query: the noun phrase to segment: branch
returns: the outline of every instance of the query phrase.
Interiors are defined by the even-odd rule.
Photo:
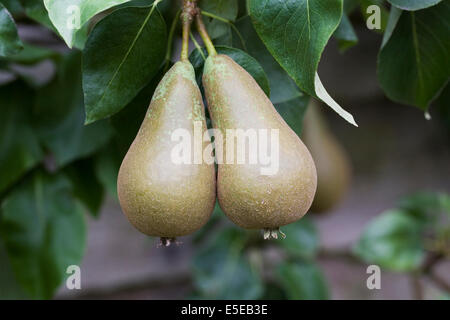
[[[106,298],[122,294],[128,294],[145,290],[156,290],[161,288],[185,286],[190,286],[192,282],[192,277],[190,272],[186,271],[182,271],[178,273],[163,275],[157,277],[153,276],[146,279],[140,279],[117,285],[104,288],[95,288],[83,290],[78,294],[73,295],[70,293],[64,293],[61,298],[66,299],[100,299],[108,299]]]
[[[434,284],[440,288],[448,293],[450,293],[450,284],[445,281],[447,280],[444,279],[439,275],[435,272],[431,272],[427,275],[429,279],[433,281]]]
[[[420,273],[416,272],[415,272],[410,275],[411,286],[412,284],[413,299],[418,300],[423,300],[424,297],[423,288],[420,278]]]
[[[423,273],[427,274],[431,272],[433,267],[443,259],[445,257],[440,253],[436,253],[432,252],[428,254],[425,260],[420,269],[422,273]]]
[[[189,52],[188,48],[189,42],[189,37],[191,24],[197,14],[198,16],[198,9],[196,4],[197,0],[183,0],[183,9],[181,14],[182,26],[182,38],[181,61],[187,61]]]
[[[424,262],[421,268],[421,273],[428,277],[434,284],[442,289],[448,293],[450,293],[450,284],[433,270],[434,266],[435,266],[445,258],[445,256],[441,253],[435,253],[431,252],[427,257]]]

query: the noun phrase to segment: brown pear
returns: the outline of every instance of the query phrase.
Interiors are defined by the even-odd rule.
[[[293,222],[301,218],[308,210],[313,200],[317,181],[315,165],[308,150],[299,138],[278,113],[269,99],[251,75],[228,56],[219,54],[208,57],[204,65],[203,83],[213,127],[224,135],[222,149],[223,157],[217,157],[218,167],[217,189],[219,204],[224,212],[235,224],[247,229],[265,229],[265,236],[277,237],[276,231],[279,227]],[[240,130],[252,134],[267,133],[268,154],[278,154],[269,166],[259,158],[257,163],[251,162],[251,143],[249,138],[246,147],[244,163],[237,161],[237,146],[229,158],[235,161],[227,161],[229,150],[226,145],[231,139],[227,133],[229,129]],[[278,138],[271,140],[271,132],[278,133]],[[263,146],[262,140],[258,140],[258,148]],[[221,146],[216,138],[216,148]],[[277,142],[277,148],[273,142]]]
[[[174,131],[181,129],[193,138],[195,124],[203,134],[206,129],[204,108],[200,91],[195,80],[194,69],[188,61],[179,61],[169,70],[156,88],[144,120],[136,137],[122,162],[119,172],[117,185],[120,204],[124,213],[132,224],[140,231],[148,235],[161,237],[165,245],[169,244],[175,237],[187,235],[197,230],[207,222],[214,208],[216,195],[215,186],[215,169],[212,163],[194,161],[194,148],[188,147],[193,152],[188,161],[181,162],[176,156],[180,141],[172,138]],[[200,146],[204,148],[209,141]],[[194,145],[193,140],[189,146]]]
[[[302,137],[304,141],[311,153],[316,165],[318,177],[318,185],[316,194],[310,211],[320,213],[325,212],[334,208],[342,199],[348,190],[351,178],[351,168],[349,159],[344,149],[329,128],[321,112],[319,104],[312,98],[305,115]]]

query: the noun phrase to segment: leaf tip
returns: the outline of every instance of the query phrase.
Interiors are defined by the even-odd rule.
[[[347,119],[348,122],[356,127],[359,127],[355,120],[354,120],[353,116],[350,115],[349,119]]]
[[[84,122],[84,124],[85,126],[90,124],[96,121],[96,120],[91,118],[88,116],[87,116]]]

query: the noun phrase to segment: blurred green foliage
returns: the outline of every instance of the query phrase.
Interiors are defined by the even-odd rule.
[[[314,262],[318,247],[318,236],[314,225],[309,218],[304,218],[299,221],[281,228],[287,234],[287,238],[279,241],[265,241],[259,231],[250,231],[237,228],[224,219],[224,214],[217,204],[212,222],[203,229],[201,235],[201,242],[197,241],[197,249],[193,260],[194,280],[194,298],[223,299],[247,299],[276,298],[303,299],[328,299],[328,291],[326,282],[319,268]]]
[[[421,267],[427,254],[431,252],[435,254],[446,256],[450,255],[450,195],[442,193],[433,193],[429,192],[415,194],[402,198],[395,209],[389,210],[381,214],[369,224],[354,247],[355,254],[368,263],[374,263],[384,268],[395,271],[415,271]]]
[[[82,210],[72,196],[70,182],[62,175],[52,175],[38,170],[28,176],[12,191],[2,201],[2,215],[0,225],[1,236],[16,279],[31,298],[51,298],[65,276],[65,271],[68,266],[80,263],[84,251],[85,237],[85,223]]]

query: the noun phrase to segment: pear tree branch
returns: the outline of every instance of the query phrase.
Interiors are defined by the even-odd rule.
[[[184,61],[188,60],[189,50],[189,41],[190,27],[193,21],[195,16],[198,16],[197,0],[183,0],[183,7],[181,15],[182,25],[182,46],[180,60]]]

